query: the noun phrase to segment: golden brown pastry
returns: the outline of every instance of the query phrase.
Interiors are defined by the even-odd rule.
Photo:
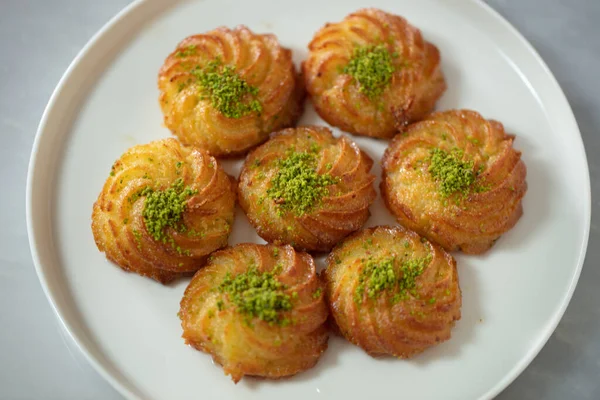
[[[213,358],[236,383],[245,375],[275,379],[293,375],[313,367],[327,347],[328,334],[325,324],[328,314],[321,282],[316,274],[314,261],[310,255],[296,252],[289,246],[260,245],[245,243],[216,252],[209,259],[207,266],[196,273],[186,290],[181,303],[180,317],[185,341],[196,349],[209,353]]]
[[[317,32],[309,45],[309,57],[303,64],[303,71],[306,88],[319,115],[330,124],[352,133],[381,138],[390,138],[409,123],[424,118],[434,107],[436,102],[446,89],[446,84],[440,68],[440,53],[434,45],[424,40],[419,30],[408,23],[404,18],[372,8],[360,10],[347,16],[342,22],[327,24]]]
[[[203,147],[215,156],[233,155],[243,153],[267,139],[270,132],[294,125],[302,112],[303,89],[292,60],[291,50],[281,47],[274,34],[258,35],[243,26],[239,26],[232,30],[224,27],[184,39],[167,58],[159,73],[158,84],[161,93],[159,100],[164,116],[164,124],[185,144]]]
[[[455,322],[461,317],[461,296],[455,259],[440,247],[401,227],[380,226],[355,233],[334,249],[327,259],[327,268],[324,272],[327,296],[332,315],[341,334],[354,344],[361,347],[372,356],[390,355],[401,358],[409,358],[436,344],[449,339]]]
[[[521,159],[521,153],[513,148],[514,136],[506,134],[501,123],[484,119],[478,112],[466,110],[454,110],[432,114],[424,121],[410,125],[405,133],[397,135],[387,149],[382,160],[383,174],[381,190],[384,201],[401,224],[440,244],[449,251],[460,250],[466,253],[477,254],[487,251],[500,236],[514,226],[523,213],[521,201],[527,190],[525,165]]]
[[[369,207],[376,197],[373,183],[375,178],[370,172],[372,161],[358,146],[345,137],[335,138],[327,127],[308,126],[284,130],[273,135],[270,140],[250,153],[245,162],[239,179],[238,192],[240,204],[260,236],[270,242],[290,244],[297,249],[312,251],[326,251],[350,233],[360,228],[369,217]]]
[[[219,165],[215,159],[202,150],[183,146],[175,139],[166,139],[132,147],[113,164],[111,172],[93,208],[92,229],[99,250],[106,253],[106,257],[124,269],[166,283],[179,276],[192,273],[200,267],[209,253],[226,245],[232,226],[234,215],[235,193],[232,181]]]

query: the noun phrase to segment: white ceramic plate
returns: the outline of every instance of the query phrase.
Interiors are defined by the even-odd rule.
[[[27,205],[29,236],[37,272],[47,295],[63,324],[100,374],[128,398],[171,399],[306,399],[320,394],[324,398],[488,399],[500,392],[527,366],[553,332],[571,297],[581,270],[587,243],[590,219],[590,188],[585,153],[573,114],[555,79],[529,44],[504,20],[484,4],[476,1],[411,0],[281,1],[210,0],[178,3],[154,0],[136,2],[118,15],[91,40],[64,74],[42,118],[32,154],[28,180]],[[167,287],[123,271],[110,264],[96,248],[89,225],[92,206],[113,162],[130,146],[171,135],[162,123],[155,78],[165,57],[183,37],[222,25],[246,24],[255,31],[276,33],[283,45],[292,48],[297,64],[307,55],[306,46],[315,31],[327,21],[340,21],[345,15],[367,4],[405,16],[439,47],[449,87],[437,109],[472,108],[504,123],[508,131],[517,135],[516,143],[528,168],[529,190],[524,200],[524,216],[513,230],[506,234],[487,255],[476,257],[457,256],[463,296],[463,316],[454,330],[452,339],[409,361],[372,359],[359,349],[338,338],[331,338],[329,348],[316,367],[293,378],[274,382],[246,379],[235,386],[207,356],[184,345],[176,312],[187,280]],[[240,212],[230,242],[261,241]],[[387,143],[358,137],[358,144],[378,161]],[[378,198],[368,225],[394,222]],[[322,123],[310,106],[301,123]],[[228,162],[225,169],[236,175],[240,162]]]

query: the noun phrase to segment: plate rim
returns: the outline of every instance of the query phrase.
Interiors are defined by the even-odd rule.
[[[111,18],[90,38],[73,59],[59,80],[48,101],[37,128],[28,166],[26,189],[26,220],[29,245],[36,273],[46,297],[54,313],[69,337],[95,371],[121,395],[127,399],[139,399],[138,395],[116,378],[120,371],[111,372],[79,338],[68,319],[63,315],[55,297],[55,293],[49,287],[44,265],[39,254],[36,237],[36,224],[33,219],[33,186],[35,170],[38,166],[38,155],[41,144],[41,139],[47,127],[47,121],[74,72],[95,46],[98,41],[121,21],[131,15],[143,4],[152,0],[134,0]],[[559,100],[564,104],[564,110],[579,135],[578,147],[583,155],[583,166],[585,174],[583,192],[585,224],[583,228],[583,240],[578,254],[576,270],[567,289],[563,294],[560,305],[549,320],[543,333],[538,336],[529,350],[509,372],[485,393],[479,399],[492,399],[509,386],[530,364],[549,340],[564,315],[573,295],[581,274],[589,241],[591,218],[591,184],[586,151],[577,121],[567,97],[550,69],[534,47],[516,28],[497,11],[482,0],[470,0],[471,4],[481,8],[508,31],[527,51],[543,70]]]

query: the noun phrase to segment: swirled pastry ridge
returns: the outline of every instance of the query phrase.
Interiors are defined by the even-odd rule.
[[[214,360],[223,366],[225,372],[237,383],[244,375],[275,379],[293,375],[313,367],[327,347],[328,333],[325,324],[328,314],[321,282],[316,273],[314,261],[308,254],[295,252],[291,246],[260,245],[245,243],[214,253],[205,268],[197,272],[187,288],[181,302],[180,316],[185,342],[197,349],[211,354]]]
[[[460,319],[461,295],[455,261],[452,256],[436,245],[401,227],[381,226],[364,230],[352,235],[334,249],[327,259],[327,267],[323,274],[330,309],[339,330],[346,339],[363,349],[372,356],[391,355],[400,358],[409,358],[434,345],[449,339],[456,320]]]
[[[170,138],[132,147],[113,164],[111,172],[93,208],[92,227],[95,241],[100,251],[105,252],[107,258],[126,270],[166,283],[179,276],[192,273],[200,267],[209,253],[226,245],[234,218],[235,193],[231,179],[222,169],[215,159],[202,150],[183,146],[176,140]]]
[[[270,132],[294,125],[301,114],[303,106],[304,91],[292,61],[291,50],[281,47],[274,35],[268,34],[258,35],[241,25],[233,29],[221,27],[203,34],[191,36],[183,40],[167,58],[159,73],[158,84],[161,93],[159,100],[164,116],[164,124],[185,144],[203,147],[216,156],[223,156],[241,154],[267,139]],[[217,103],[211,100],[211,94],[215,95]],[[215,92],[205,91],[216,86]],[[244,96],[241,91],[248,91]]]
[[[373,184],[375,177],[370,173],[372,159],[344,135],[336,139],[328,128],[312,126],[285,129],[272,135],[271,139],[248,155],[241,173],[238,186],[238,194],[240,205],[261,237],[270,242],[291,244],[297,249],[313,251],[326,251],[350,233],[362,227],[370,215],[369,208],[377,195]]]
[[[382,159],[383,178],[381,184],[382,198],[401,224],[440,244],[449,251],[460,250],[466,253],[477,254],[487,251],[500,236],[514,226],[523,213],[522,199],[527,189],[525,165],[521,159],[521,153],[513,148],[514,136],[506,134],[501,123],[484,119],[478,112],[467,110],[452,110],[432,114],[425,120],[409,126],[405,133],[397,135],[390,144]]]
[[[408,124],[424,117],[434,108],[436,102],[446,89],[446,83],[440,67],[440,53],[434,45],[424,40],[419,30],[408,23],[404,18],[372,8],[359,10],[349,15],[341,22],[327,24],[317,32],[309,45],[309,56],[302,66],[306,88],[319,115],[330,124],[351,133],[388,139]]]

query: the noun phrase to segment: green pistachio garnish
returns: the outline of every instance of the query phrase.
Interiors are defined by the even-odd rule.
[[[222,65],[222,61],[218,58],[210,62],[204,68],[196,67],[190,72],[196,77],[201,89],[202,99],[209,99],[214,107],[218,110],[225,116],[229,118],[239,118],[253,112],[260,114],[262,111],[262,105],[256,98],[258,95],[258,88],[250,85],[236,73],[234,66]]]
[[[392,76],[395,70],[392,59],[393,57],[389,52],[385,45],[379,45],[375,46],[371,45],[366,47],[358,47],[355,49],[352,57],[348,63],[343,69],[343,73],[351,75],[355,81],[359,86],[359,91],[364,93],[370,100],[382,94],[385,88],[390,84]]]
[[[277,280],[272,272],[261,272],[255,267],[251,267],[244,273],[232,277],[228,272],[218,289],[220,293],[227,294],[229,301],[235,305],[237,312],[244,314],[249,318],[246,322],[250,323],[250,318],[258,318],[272,325],[276,324],[282,326],[290,325],[290,319],[284,318],[281,313],[292,310],[292,300],[290,295],[284,293],[286,286]],[[220,309],[225,308],[225,303],[221,300],[220,305]]]
[[[463,161],[464,152],[459,149],[454,149],[451,153],[438,148],[431,149],[430,165],[428,169],[430,174],[439,183],[439,191],[444,199],[455,193],[461,193],[466,196],[474,183],[476,179],[477,175],[474,170],[474,165],[473,161]]]
[[[397,279],[394,269],[394,259],[392,258],[376,261],[371,259],[367,261],[362,270],[359,277],[359,284],[356,289],[356,293],[361,300],[366,289],[366,291],[369,298],[374,298],[382,291],[390,289],[395,286]]]
[[[175,55],[177,57],[181,58],[196,54],[196,45],[190,45],[181,50],[177,51]]]
[[[432,258],[431,253],[426,256],[421,258],[412,259],[404,261],[400,266],[401,276],[398,282],[399,289],[402,294],[406,294],[407,291],[414,295],[415,294],[414,290],[416,285],[416,278],[422,274],[426,266],[430,263]]]
[[[184,253],[179,247],[175,247],[174,240],[166,231],[167,228],[171,228],[179,232],[183,232],[186,228],[181,221],[183,213],[185,210],[188,198],[197,193],[197,190],[193,190],[189,187],[184,187],[184,181],[180,178],[173,183],[170,188],[163,190],[157,190],[147,187],[139,192],[139,196],[145,196],[144,207],[142,213],[147,232],[152,236],[154,240],[164,243],[171,243],[179,253]]]
[[[134,229],[133,229],[132,233],[133,233],[137,246],[138,249],[141,249],[141,238],[142,238],[141,234],[138,230]]]
[[[310,152],[300,152],[290,151],[285,159],[277,161],[278,165],[278,171],[270,182],[270,186],[267,192],[267,196],[278,204],[281,210],[293,212],[296,216],[301,216],[308,212],[328,194],[327,187],[340,181],[339,179],[328,174],[321,175],[316,172],[317,160],[314,154]]]
[[[431,255],[427,255],[426,257],[409,259],[399,263],[395,257],[376,260],[370,258],[366,260],[359,275],[358,284],[355,290],[354,299],[357,304],[362,304],[365,292],[368,299],[373,299],[385,292],[392,294],[392,303],[395,303],[408,297],[408,293],[416,296],[415,290],[417,277],[421,275],[425,268],[431,261]]]

